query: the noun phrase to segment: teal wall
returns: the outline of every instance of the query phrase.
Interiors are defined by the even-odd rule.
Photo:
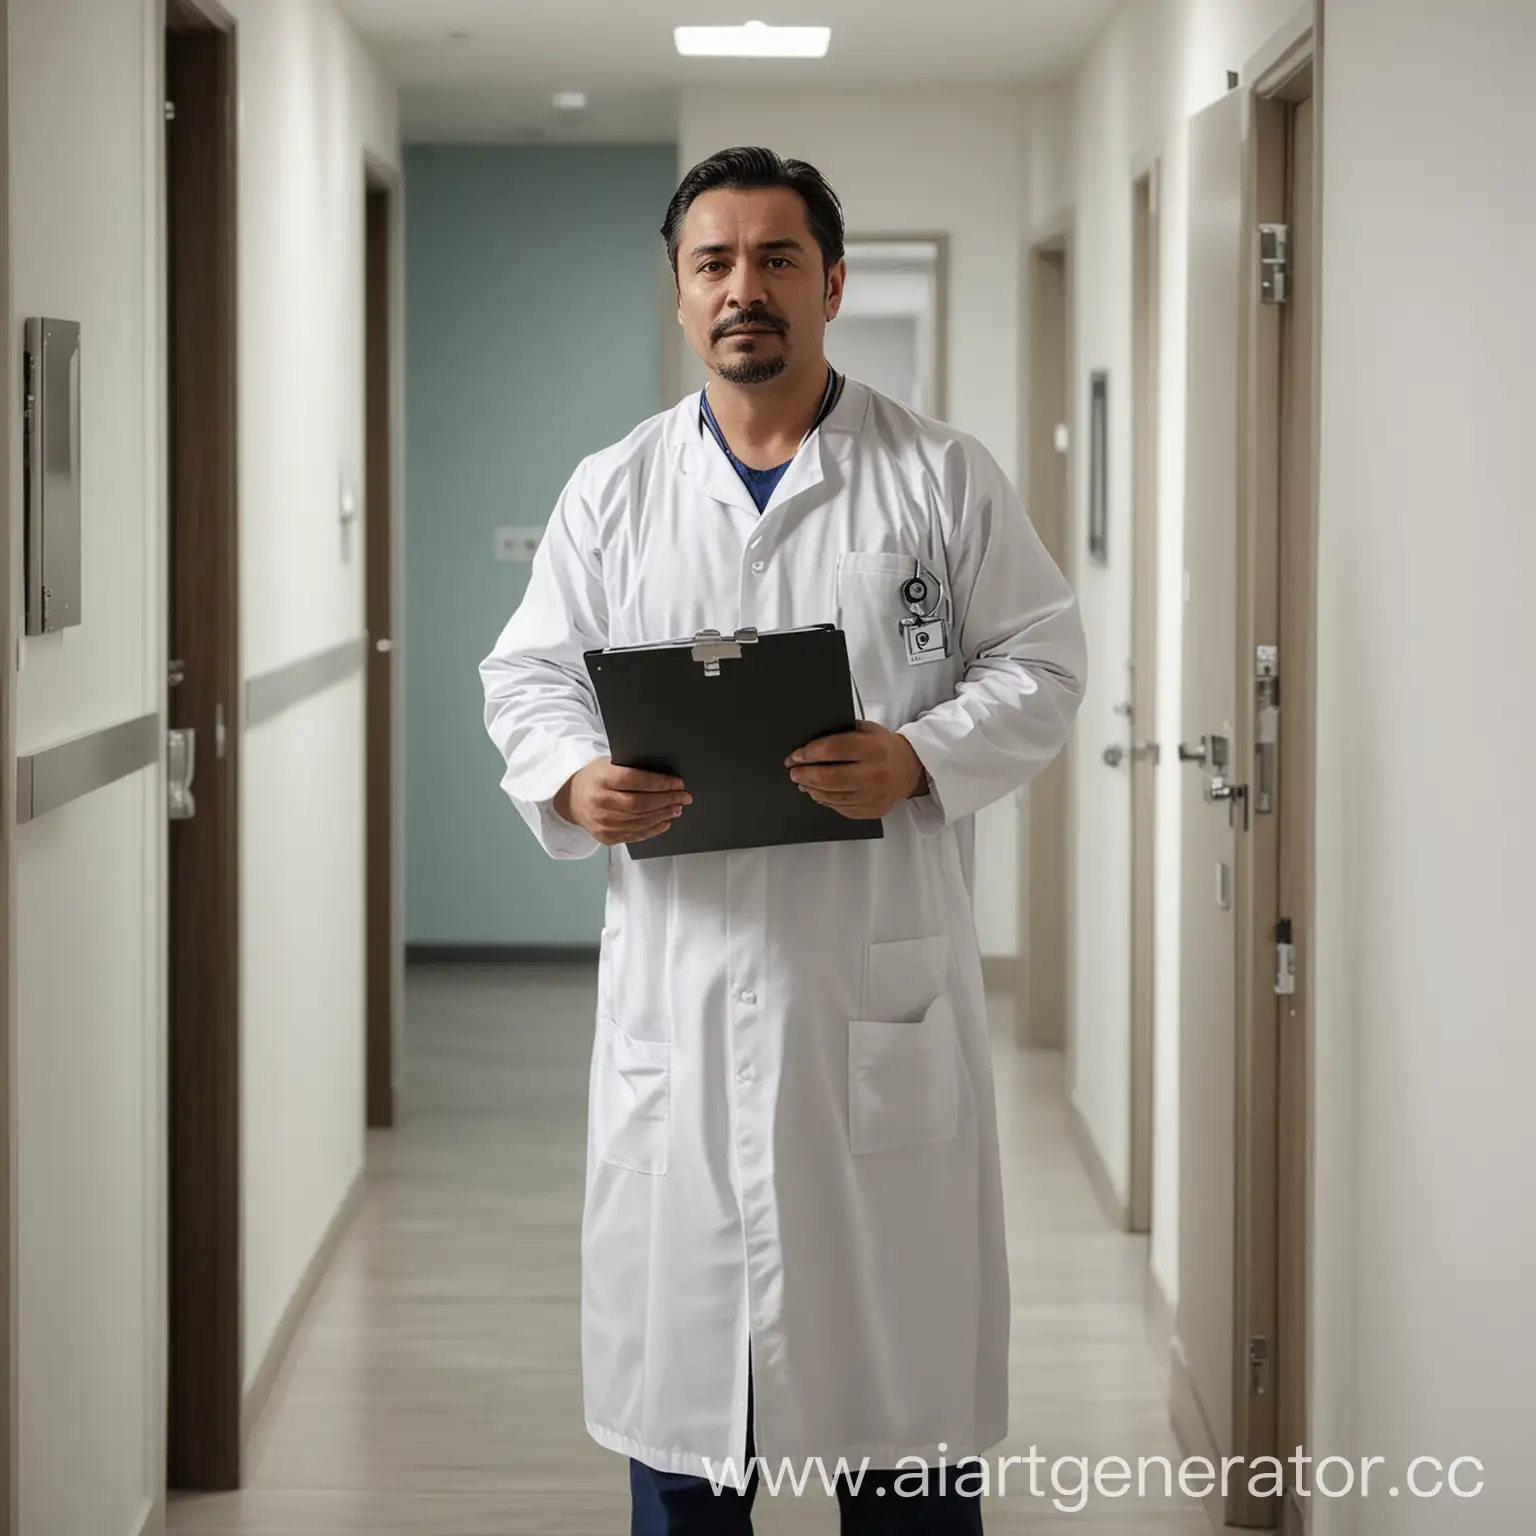
[[[577,462],[662,408],[657,272],[661,220],[678,175],[674,147],[422,147],[406,150],[407,434],[406,588],[406,939],[415,944],[594,944],[601,924],[605,858],[556,862],[545,855],[499,788],[500,760],[484,729],[477,667],[523,594],[529,567],[492,561],[493,530],[499,526],[542,526]]]

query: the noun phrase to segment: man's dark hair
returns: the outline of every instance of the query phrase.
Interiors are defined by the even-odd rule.
[[[810,229],[820,247],[826,271],[844,257],[844,221],[840,200],[820,172],[807,162],[784,158],[762,147],[738,147],[724,150],[695,165],[682,180],[668,207],[662,230],[674,275],[678,269],[678,250],[684,219],[693,202],[704,193],[719,190],[747,190],[782,187],[798,192],[806,205]]]

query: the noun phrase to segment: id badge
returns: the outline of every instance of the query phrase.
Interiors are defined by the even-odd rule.
[[[942,660],[949,655],[948,626],[943,619],[920,620],[908,618],[902,625],[908,664],[915,666]]]

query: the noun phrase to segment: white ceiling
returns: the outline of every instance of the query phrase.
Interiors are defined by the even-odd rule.
[[[1119,0],[338,0],[401,89],[404,136],[413,141],[667,142],[675,138],[677,92],[686,85],[731,83],[855,86],[1045,82],[1069,75]],[[672,27],[678,24],[736,24],[753,18],[776,24],[824,24],[833,27],[831,52],[821,61],[683,60],[673,50]],[[557,112],[551,99],[555,91],[583,91],[590,100],[584,113]]]

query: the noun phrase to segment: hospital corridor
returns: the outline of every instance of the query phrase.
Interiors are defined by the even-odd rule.
[[[1536,417],[1536,0],[0,0],[0,284],[11,314],[0,426],[0,1536],[1518,1536],[1536,1530],[1529,1487],[1536,1258],[1535,716],[1527,705],[1536,521],[1529,425]]]
[[[590,974],[566,963],[530,963],[511,979],[498,967],[433,965],[413,973],[407,1000],[411,1115],[369,1144],[369,1194],[318,1295],[247,1488],[237,1494],[189,1494],[172,1499],[169,1530],[195,1536],[250,1532],[423,1533],[487,1536],[510,1532],[590,1533],[626,1527],[628,1490],[581,1428],[581,1383],[574,1338],[579,1252],[568,1211],[581,1198],[582,1121],[593,993]],[[1067,1134],[1058,1057],[1013,1051],[1006,1003],[993,1017],[1011,1113],[1003,1128],[1017,1259],[1012,1373],[1019,1428],[998,1454],[1098,1455],[1123,1444],[1127,1454],[1177,1458],[1159,1365],[1147,1345],[1142,1298],[1146,1241],[1108,1229]],[[1195,1502],[1178,1494],[1156,1513],[1116,1508],[1077,1491],[1077,1476],[1039,1473],[1041,1498],[988,1521],[991,1529],[1198,1536],[1209,1524]],[[830,1528],[818,1478],[815,1496],[762,1495],[756,1527],[766,1532],[815,1532]],[[1013,1468],[1021,1493],[1029,1488],[1028,1466]]]

